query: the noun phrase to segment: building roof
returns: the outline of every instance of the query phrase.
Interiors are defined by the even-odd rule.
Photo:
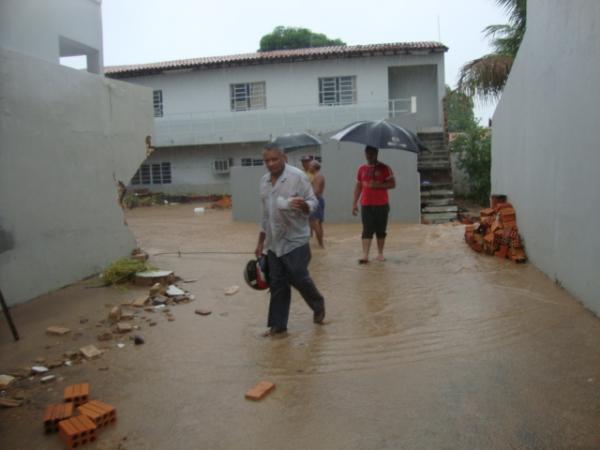
[[[346,46],[333,46],[259,52],[233,55],[208,57],[179,60],[142,64],[118,66],[109,66],[104,68],[105,75],[114,78],[123,78],[156,74],[167,71],[193,69],[198,70],[242,66],[329,59],[361,57],[386,56],[403,54],[442,53],[449,49],[439,42],[408,42],[406,43],[392,43]]]

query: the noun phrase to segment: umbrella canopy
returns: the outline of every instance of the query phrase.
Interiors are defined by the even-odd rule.
[[[275,138],[271,142],[276,145],[280,148],[285,152],[290,152],[290,151],[308,147],[320,146],[322,143],[319,139],[312,135],[308,133],[303,132],[301,133],[291,133],[282,135]]]
[[[364,121],[356,122],[347,126],[332,136],[331,139],[342,141],[353,142],[368,145],[380,149],[386,148],[404,150],[416,153],[427,149],[421,140],[412,132],[396,124],[383,120],[377,121]]]

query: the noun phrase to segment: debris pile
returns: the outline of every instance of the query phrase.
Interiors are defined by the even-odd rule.
[[[97,440],[97,430],[115,422],[116,418],[116,410],[113,406],[98,400],[90,400],[90,383],[83,383],[67,386],[64,391],[63,403],[54,404],[46,407],[43,417],[44,432],[48,434],[58,432],[60,439],[66,444],[69,449],[74,449]]]
[[[512,205],[506,202],[496,204],[494,208],[488,208],[481,210],[479,223],[465,225],[465,233],[464,237],[467,244],[474,250],[478,252],[482,252],[502,258],[506,258],[518,263],[522,263],[526,261],[526,256],[516,222],[516,213]]]

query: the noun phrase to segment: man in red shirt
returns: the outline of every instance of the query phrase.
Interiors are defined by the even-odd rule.
[[[383,254],[389,210],[388,190],[395,188],[395,181],[393,173],[390,167],[378,161],[378,149],[367,145],[365,152],[367,163],[360,167],[357,174],[357,180],[354,192],[353,206],[352,210],[353,216],[358,214],[358,200],[361,199],[361,215],[363,227],[362,240],[363,257],[358,261],[361,265],[369,262],[369,253],[374,233],[377,239],[378,261],[386,261]]]

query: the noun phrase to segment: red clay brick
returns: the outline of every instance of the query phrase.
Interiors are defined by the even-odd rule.
[[[63,420],[70,418],[73,414],[73,403],[62,403],[48,406],[45,411],[43,418],[44,429],[46,433],[58,432],[58,423]]]
[[[71,385],[66,387],[64,391],[64,401],[74,403],[75,407],[80,405],[89,401],[90,387],[89,383],[83,383],[81,384]]]
[[[81,446],[96,440],[96,426],[91,419],[83,415],[81,415],[59,422],[59,436],[67,446],[70,449],[75,449]]]
[[[98,428],[100,428],[116,421],[116,409],[112,406],[98,400],[93,400],[78,407],[78,411],[92,420]]]
[[[263,398],[275,388],[275,384],[271,382],[267,381],[261,381],[252,388],[246,392],[245,397],[251,400],[260,400]]]

